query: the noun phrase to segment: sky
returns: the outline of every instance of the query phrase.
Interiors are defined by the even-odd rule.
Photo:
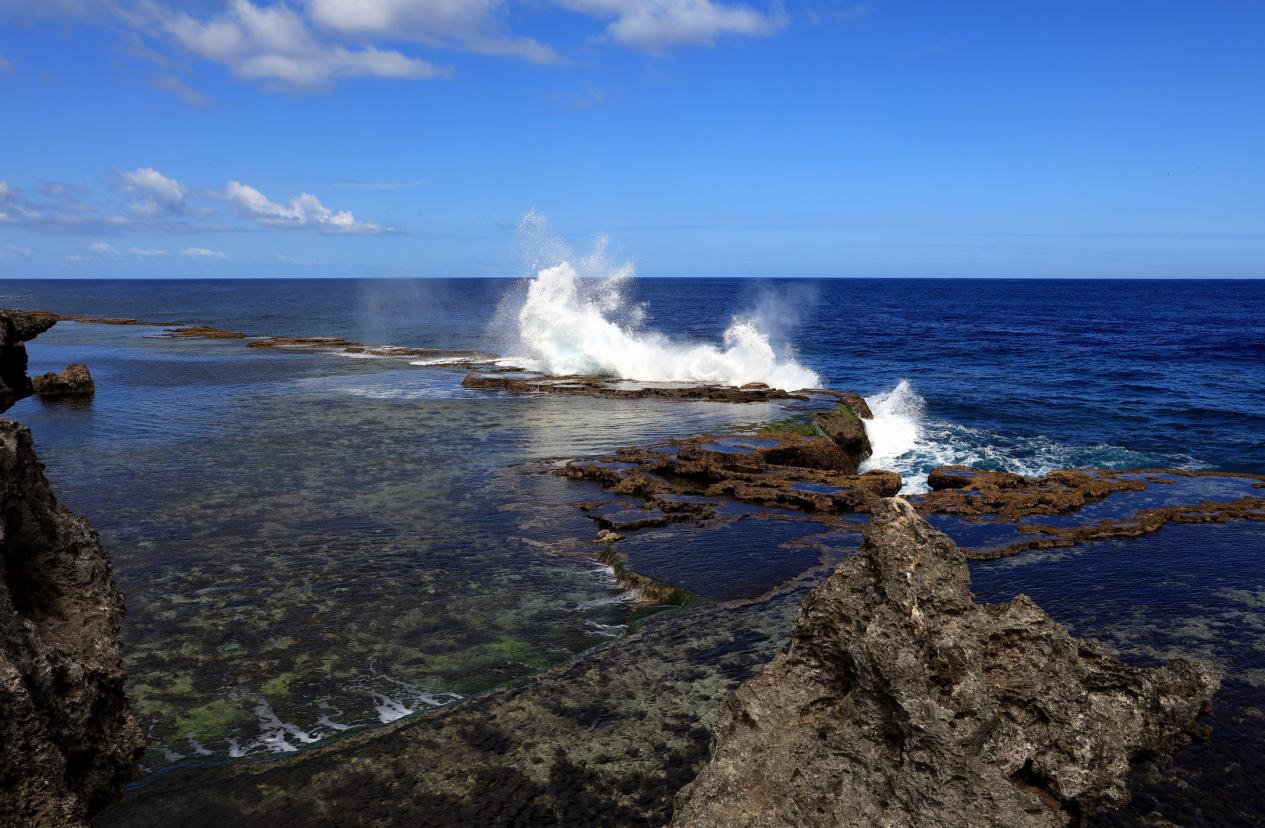
[[[531,210],[582,256],[603,235],[613,255],[646,276],[862,277],[1265,277],[1265,2],[1047,3],[782,0],[0,0],[0,277],[466,277],[527,275],[519,226]]]

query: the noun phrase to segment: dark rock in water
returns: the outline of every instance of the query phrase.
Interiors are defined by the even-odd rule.
[[[795,441],[787,440],[777,447],[763,451],[762,455],[766,463],[778,465],[838,472],[850,475],[857,475],[860,459],[856,454],[846,450],[830,439],[824,438],[809,438]]]
[[[37,311],[29,312],[11,309],[0,309],[0,411],[6,410],[18,400],[31,395],[34,386],[27,375],[28,358],[24,343],[51,328],[59,320],[55,314]]]
[[[87,521],[60,505],[48,485],[26,426],[0,419],[0,634],[0,825],[85,826],[89,817],[114,801],[133,774],[143,746],[143,734],[126,702],[119,633],[124,610],[123,598],[112,582],[110,558]]]
[[[68,397],[85,397],[95,394],[95,384],[86,365],[77,363],[70,365],[60,373],[49,372],[34,379],[33,383],[35,392],[43,399],[56,399]]]
[[[866,429],[858,412],[845,403],[840,403],[833,411],[816,413],[812,415],[813,422],[824,435],[829,438],[844,452],[856,462],[850,473],[855,473],[859,463],[872,455],[872,448]]]
[[[1177,658],[1164,667],[1140,669],[1122,663],[1096,642],[1074,638],[1025,595],[997,607],[974,604],[965,559],[948,537],[934,530],[904,501],[892,498],[875,506],[862,550],[805,599],[789,645],[764,671],[733,692],[721,708],[710,764],[678,797],[675,826],[1056,826],[1127,803],[1126,779],[1132,759],[1173,753],[1200,729],[1196,722],[1221,682],[1217,667]]]

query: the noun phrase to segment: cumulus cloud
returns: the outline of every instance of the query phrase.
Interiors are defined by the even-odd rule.
[[[115,186],[97,193],[77,185],[44,180],[34,196],[0,178],[0,225],[40,232],[114,236],[129,233],[143,233],[168,235],[228,232],[245,228],[226,208],[257,226],[287,229],[306,229],[329,235],[381,235],[396,232],[375,222],[358,219],[351,211],[328,209],[317,196],[304,192],[284,203],[273,202],[257,189],[239,181],[231,181],[221,190],[194,188],[149,166],[115,172]],[[388,181],[344,184],[362,189],[385,190],[416,186],[421,181]],[[165,255],[164,251],[129,248],[127,254],[139,257]],[[102,255],[104,250],[89,250],[87,254]]]
[[[132,206],[133,211],[141,215],[154,216],[166,213],[179,214],[184,212],[187,189],[184,185],[152,168],[140,168],[135,170],[125,171],[120,174],[124,191],[135,196]]]
[[[316,196],[306,193],[298,195],[285,204],[271,201],[258,190],[238,181],[232,181],[225,187],[224,198],[236,207],[240,214],[266,226],[281,228],[311,228],[327,234],[353,234],[372,235],[384,232],[378,224],[357,220],[350,211],[334,211],[324,206]]]
[[[225,65],[238,77],[298,88],[320,88],[342,78],[365,77],[408,79],[432,78],[446,74],[445,70],[419,58],[407,56],[398,51],[380,49],[372,46],[356,49],[324,41],[317,37],[300,13],[286,5],[256,6],[248,0],[232,0],[226,12],[205,21],[186,13],[162,13],[160,24],[167,33],[186,49],[201,57]]]
[[[746,5],[732,5],[706,0],[557,0],[559,5],[579,13],[604,18],[613,18],[605,30],[612,39],[627,46],[658,54],[680,47],[694,45],[709,45],[722,36],[764,37],[777,33],[787,25],[787,18],[778,6],[765,13]]]
[[[506,4],[501,0],[307,0],[306,10],[313,23],[328,31],[351,37],[404,39],[496,56],[515,57],[538,63],[561,63],[565,61],[557,51],[531,37],[515,37],[506,33],[500,17]]]

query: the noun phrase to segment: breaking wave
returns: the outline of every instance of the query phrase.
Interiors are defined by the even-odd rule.
[[[874,451],[862,469],[885,469],[899,473],[904,480],[903,494],[927,492],[927,473],[939,465],[963,465],[1035,476],[1043,475],[1060,468],[1094,467],[1129,468],[1156,466],[1196,469],[1208,467],[1186,454],[1149,454],[1105,443],[1082,445],[1061,443],[1044,436],[1010,436],[928,417],[926,402],[908,380],[902,379],[893,389],[865,398],[875,416],[865,424]]]
[[[758,382],[786,390],[816,387],[820,380],[816,373],[800,365],[786,349],[779,352],[757,315],[733,317],[719,345],[680,342],[658,332],[643,329],[644,309],[626,298],[626,286],[635,273],[630,263],[612,267],[605,258],[605,242],[600,240],[593,255],[577,260],[561,244],[533,245],[536,250],[547,250],[549,263],[537,270],[516,313],[517,340],[511,361],[522,367],[557,375],[578,374],[602,375],[640,381],[693,382],[734,385]],[[530,212],[520,228],[534,243],[544,231],[540,218]]]

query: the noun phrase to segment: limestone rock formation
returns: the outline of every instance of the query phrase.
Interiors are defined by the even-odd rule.
[[[28,312],[11,309],[0,309],[0,411],[6,410],[19,400],[30,395],[33,390],[32,382],[26,375],[28,358],[24,343],[51,328],[59,320],[55,314],[43,312]]]
[[[51,492],[26,427],[0,419],[0,648],[0,825],[76,827],[115,799],[132,775],[143,746],[143,734],[125,700],[120,631],[125,604],[111,577],[111,562],[96,533],[83,518],[63,507]]]
[[[1127,803],[1126,775],[1132,759],[1172,753],[1200,729],[1196,722],[1220,684],[1220,672],[1212,665],[1180,659],[1148,670],[1123,664],[1097,642],[1077,639],[1024,595],[1003,606],[974,604],[966,562],[950,538],[930,528],[905,501],[892,498],[875,505],[863,549],[805,599],[789,645],[764,671],[738,688],[724,703],[715,731],[712,760],[698,778],[678,795],[674,826],[1056,826]]]
[[[80,363],[70,365],[60,373],[49,372],[34,379],[33,383],[35,392],[43,399],[57,399],[69,397],[85,397],[93,395],[95,391],[95,385],[87,366]]]

